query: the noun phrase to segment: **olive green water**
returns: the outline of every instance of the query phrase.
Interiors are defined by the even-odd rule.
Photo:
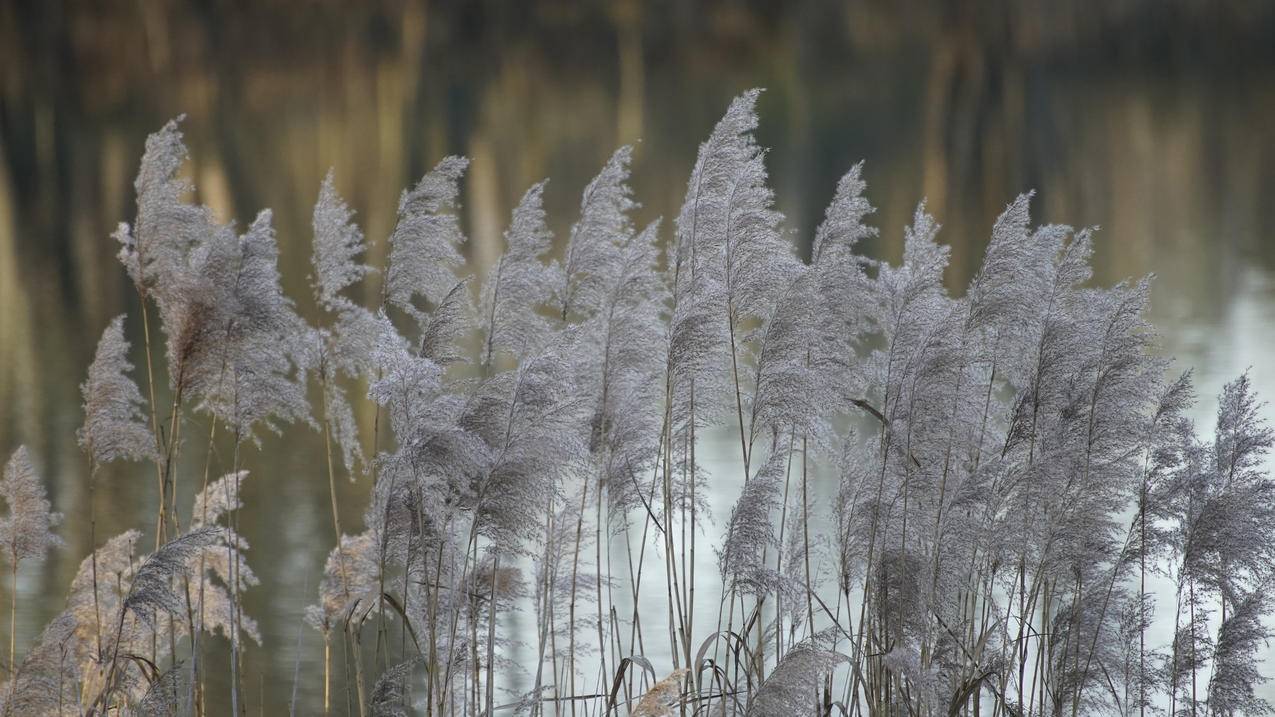
[[[1211,397],[1224,382],[1248,367],[1258,392],[1275,399],[1275,54],[1262,45],[1275,26],[1271,12],[1239,1],[1208,9],[1184,1],[1156,14],[1137,5],[1093,14],[1071,5],[932,10],[913,4],[900,14],[884,3],[766,5],[724,2],[666,6],[481,3],[460,8],[377,2],[342,16],[329,4],[229,9],[108,2],[94,10],[25,2],[0,5],[0,454],[28,443],[64,523],[65,548],[18,574],[20,647],[58,610],[79,560],[89,552],[85,463],[73,440],[81,418],[78,389],[100,331],[114,315],[128,310],[131,338],[140,343],[138,308],[108,234],[133,214],[131,182],[146,134],[183,112],[198,200],[242,224],[268,206],[278,227],[285,288],[312,314],[307,281],[310,210],[329,166],[381,260],[400,190],[446,153],[472,157],[462,202],[475,267],[495,255],[508,210],[528,185],[548,175],[547,206],[559,235],[573,222],[580,190],[616,146],[638,140],[633,169],[639,221],[675,216],[697,148],[732,96],[763,85],[760,132],[779,205],[803,251],[842,172],[862,158],[881,236],[863,248],[870,255],[898,260],[904,223],[923,196],[953,247],[948,283],[960,287],[976,267],[994,216],[1020,191],[1035,188],[1038,221],[1101,226],[1095,260],[1097,282],[1156,273],[1152,312],[1164,353],[1197,370],[1200,423],[1211,421]],[[247,609],[260,623],[266,648],[248,650],[245,683],[250,713],[286,710],[299,658],[301,713],[315,712],[321,701],[322,640],[299,623],[333,539],[319,436],[301,427],[247,450],[242,526],[261,585],[246,595]],[[117,466],[104,473],[96,507],[100,536],[153,525],[157,489],[147,467]],[[187,423],[180,491],[187,501],[203,471],[208,423],[198,416]],[[348,530],[357,528],[369,486],[343,482],[338,495]],[[529,615],[509,619],[501,628],[533,642]],[[736,494],[732,477],[712,498],[722,517]],[[727,440],[712,471],[737,474]],[[214,472],[230,464],[227,445],[211,456]],[[703,545],[719,540],[710,526]]]

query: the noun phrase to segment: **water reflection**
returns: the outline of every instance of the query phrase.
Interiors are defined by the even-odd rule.
[[[797,4],[783,10],[737,2],[705,2],[657,12],[633,0],[610,4],[524,3],[495,12],[495,5],[366,4],[349,16],[322,2],[298,14],[282,3],[239,10],[122,2],[70,9],[16,2],[0,9],[0,452],[29,443],[60,511],[72,516],[86,514],[83,462],[72,439],[80,419],[78,389],[99,331],[112,316],[137,306],[107,235],[133,213],[131,182],[144,136],[183,112],[199,200],[241,223],[270,206],[279,232],[285,289],[312,315],[307,279],[310,209],[329,166],[369,238],[380,243],[392,228],[398,193],[445,153],[473,157],[463,200],[473,262],[490,261],[509,209],[529,184],[552,176],[545,200],[559,237],[573,220],[579,191],[618,144],[637,141],[633,185],[642,204],[637,221],[675,216],[695,150],[731,97],[749,86],[764,85],[761,132],[779,203],[804,248],[841,173],[862,158],[881,236],[864,250],[896,260],[915,201],[925,196],[954,252],[948,282],[962,286],[978,261],[993,218],[1017,192],[1035,187],[1037,220],[1101,225],[1095,264],[1101,283],[1156,272],[1153,314],[1166,353],[1196,368],[1202,397],[1248,366],[1259,392],[1275,398],[1275,254],[1275,172],[1275,69],[1263,41],[1273,28],[1271,11],[1239,2],[1200,8],[1186,1],[1153,23],[1132,10],[1083,12],[1067,3],[1011,5],[978,13],[862,2]],[[332,541],[315,436],[299,429],[248,451],[242,527],[264,583],[246,598],[271,650],[248,652],[251,701],[277,711],[289,700],[295,658],[304,676],[321,672],[321,643],[309,629],[295,651],[299,619]],[[20,641],[32,637],[55,610],[88,544],[87,528],[72,519],[63,531],[68,549],[20,572]],[[105,535],[151,524],[155,489],[144,470],[121,466],[104,473],[97,511]],[[368,486],[339,485],[345,515],[361,514]],[[186,475],[202,474],[204,452],[191,439]],[[306,706],[320,698],[316,679],[299,688]],[[196,418],[187,435],[206,436],[207,424]],[[213,453],[214,470],[229,462],[226,453]],[[733,494],[713,497],[722,512]],[[1196,417],[1210,421],[1207,401]]]

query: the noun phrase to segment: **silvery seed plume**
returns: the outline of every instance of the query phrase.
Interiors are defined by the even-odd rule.
[[[583,438],[576,429],[584,406],[580,397],[574,396],[572,354],[576,347],[574,333],[567,333],[532,355],[527,355],[517,368],[487,380],[467,408],[461,425],[484,439],[490,448],[490,459],[471,490],[480,532],[505,549],[515,548],[521,540],[534,539],[541,525],[541,511],[562,478],[581,467],[588,450]]]
[[[81,562],[71,584],[67,598],[67,612],[75,619],[77,638],[86,659],[96,651],[98,637],[96,633],[99,613],[102,626],[101,638],[104,645],[111,637],[112,617],[119,615],[122,600],[121,589],[126,589],[134,568],[134,551],[141,537],[140,531],[130,530],[111,538],[96,550],[96,605],[94,599],[95,582],[92,562],[95,556],[87,556]]]
[[[79,691],[81,676],[79,657],[76,653],[76,620],[66,611],[53,618],[43,630],[33,646],[14,669],[13,676],[0,687],[0,714],[6,717],[34,715],[80,715]]]
[[[966,293],[969,310],[968,323],[972,329],[984,327],[1008,315],[1013,315],[1027,297],[1023,294],[1035,284],[1024,274],[1034,270],[1029,208],[1033,192],[1019,195],[997,218],[979,270],[971,281]]]
[[[787,450],[774,450],[767,460],[743,486],[741,494],[731,512],[723,545],[718,552],[719,571],[728,586],[742,594],[762,596],[776,588],[780,577],[764,558],[765,551],[776,545],[776,537],[770,514],[778,502],[790,455]]]
[[[1263,404],[1254,393],[1248,371],[1224,386],[1218,405],[1215,432],[1215,450],[1217,470],[1225,476],[1227,482],[1250,481],[1261,478],[1260,468],[1266,455],[1275,443],[1275,432],[1262,417]]]
[[[718,285],[723,294],[715,300],[726,303],[732,321],[761,316],[772,294],[787,283],[798,264],[790,246],[778,231],[782,215],[773,209],[773,194],[767,186],[763,151],[754,143],[753,132],[758,124],[755,106],[761,90],[751,90],[736,98],[700,149],[698,158],[690,179],[686,199],[676,223],[679,255],[694,253],[712,261],[706,268],[719,277]]]
[[[162,673],[149,688],[137,707],[138,714],[144,717],[177,717],[182,714],[185,697],[189,688],[190,668],[181,662],[177,662]]]
[[[384,313],[379,313],[376,318],[379,330],[371,349],[371,357],[377,368],[377,374],[369,385],[368,397],[388,409],[390,424],[401,441],[410,436],[418,422],[418,417],[424,413],[442,389],[442,368],[430,359],[414,354],[406,341],[396,330]]]
[[[206,527],[222,527],[217,524],[225,517],[242,507],[241,490],[242,483],[248,475],[248,471],[242,470],[235,473],[230,473],[211,483],[194,497],[189,528],[193,531]],[[258,579],[242,555],[250,548],[247,540],[231,527],[224,527],[219,537],[221,545],[205,552],[201,559],[206,570],[217,577],[225,585],[231,585],[231,563],[235,562],[233,573],[238,584],[236,589],[240,592],[258,584]]]
[[[161,130],[147,137],[145,151],[134,183],[137,199],[137,216],[133,228],[122,222],[113,235],[122,245],[118,256],[136,287],[146,295],[155,290],[165,295],[180,290],[180,276],[185,270],[187,254],[204,239],[212,219],[209,209],[183,201],[193,186],[177,176],[188,155],[178,124],[185,116],[169,121]]]
[[[878,229],[864,224],[864,220],[876,210],[863,195],[866,184],[862,177],[865,162],[861,161],[856,164],[839,180],[832,200],[825,211],[824,221],[817,227],[812,248],[811,265],[817,265],[826,262],[836,264],[852,257],[844,257],[838,261],[832,258],[834,254],[851,254],[859,242],[877,235]]]
[[[61,521],[61,514],[52,512],[42,483],[36,473],[25,446],[18,446],[6,464],[0,486],[0,496],[9,511],[0,520],[0,550],[5,558],[15,565],[23,559],[43,559],[49,548],[62,545],[62,539],[50,530]]]
[[[491,450],[485,440],[462,422],[467,411],[483,416],[496,398],[478,391],[463,395],[451,392],[444,381],[443,368],[429,358],[411,353],[408,344],[382,314],[379,318],[381,328],[371,353],[378,369],[369,387],[369,398],[386,408],[397,444],[394,450],[382,453],[377,459],[378,476],[377,496],[388,498],[391,486],[398,490],[413,490],[431,518],[442,520],[439,509],[453,499],[452,493],[465,493],[489,463]]]
[[[1067,266],[1065,273],[1075,277],[1084,272],[1089,260],[1089,230],[1078,231],[1067,225],[1043,225],[1030,232],[1025,244],[1020,246],[1017,231],[1019,219],[1007,221],[997,220],[993,240],[1000,228],[1008,229],[1004,250],[998,251],[990,244],[987,252],[1002,254],[1001,260],[985,255],[985,262],[1013,272],[1013,286],[1007,285],[1008,279],[1000,278],[986,283],[1002,287],[994,291],[976,292],[996,299],[986,303],[987,311],[979,310],[980,301],[975,301],[968,315],[985,314],[975,322],[982,330],[989,345],[984,348],[982,358],[990,357],[996,364],[998,374],[1013,382],[1017,381],[1024,355],[1032,355],[1038,345],[1035,328],[1038,324],[1042,307],[1060,306],[1057,280],[1060,266]],[[1017,214],[1020,199],[1007,207],[1002,220]]]
[[[1021,324],[1017,340],[1012,344],[1017,350],[1006,355],[1003,367],[1007,380],[1019,388],[1039,383],[1049,384],[1048,374],[1065,372],[1073,363],[1065,341],[1074,341],[1075,329],[1068,312],[1072,307],[1076,289],[1091,277],[1090,259],[1092,255],[1091,232],[1083,231],[1061,235],[1052,232],[1043,234],[1048,260],[1042,271],[1039,290],[1029,303],[1033,310]]]
[[[898,375],[897,368],[901,360],[919,347],[931,327],[942,317],[946,293],[942,285],[942,276],[947,264],[951,249],[934,241],[940,227],[921,202],[916,209],[912,224],[905,232],[903,264],[897,268],[886,264],[880,266],[877,280],[878,312],[876,320],[890,343],[886,351],[887,371],[892,378]]]
[[[210,484],[194,497],[190,527],[195,528],[215,525],[223,517],[241,507],[240,490],[243,481],[248,475],[247,469],[226,475]]]
[[[101,337],[86,380],[80,387],[84,400],[85,423],[77,432],[78,443],[89,453],[94,463],[100,465],[117,459],[142,460],[151,458],[156,454],[155,441],[145,420],[146,403],[129,374],[133,367],[127,357],[129,346],[123,334],[123,314],[112,320]]]
[[[438,542],[437,527],[445,518],[446,508],[439,504],[445,501],[438,491],[432,491],[426,481],[414,481],[410,471],[397,471],[398,466],[386,463],[390,470],[382,470],[372,490],[372,495],[364,515],[364,522],[375,543],[385,570],[404,568],[410,571],[421,572],[416,564],[408,565],[408,561],[428,548],[430,556],[434,555]]]
[[[319,305],[336,316],[331,328],[320,328],[309,332],[305,344],[309,358],[303,363],[316,371],[322,389],[325,428],[340,450],[343,464],[351,480],[356,478],[355,468],[364,461],[352,410],[341,382],[342,376],[355,377],[371,374],[375,367],[369,348],[372,344],[368,337],[380,334],[381,326],[372,313],[340,293],[374,271],[356,259],[366,250],[362,232],[352,219],[353,213],[334,188],[333,174],[330,169],[322,185],[313,213],[312,283]]]
[[[397,224],[389,239],[390,251],[384,293],[386,301],[414,314],[413,298],[419,296],[432,305],[438,304],[457,283],[457,270],[465,264],[460,249],[465,240],[455,211],[460,181],[470,160],[460,157],[450,156],[443,159],[409,191],[405,190],[400,198]]]
[[[359,438],[358,426],[354,416],[352,408],[344,390],[336,381],[324,385],[327,413],[326,417],[333,439],[339,448],[343,464],[351,481],[356,480],[358,473],[358,467],[366,464]]]
[[[910,415],[923,414],[922,406],[934,381],[926,380],[934,368],[941,368],[949,325],[945,320],[953,307],[941,280],[951,250],[935,241],[939,226],[921,202],[916,209],[912,225],[905,230],[903,263],[897,267],[884,263],[879,266],[873,289],[872,320],[881,336],[880,348],[870,354],[865,370],[869,399],[874,403],[886,430],[892,433],[906,433],[905,422]]]
[[[1015,344],[1013,336],[1017,327],[1029,321],[1028,311],[1037,297],[1044,260],[1040,245],[1050,243],[1039,232],[1035,237],[1030,229],[1029,205],[1032,194],[1026,193],[1016,198],[996,219],[982,263],[967,287],[964,298],[950,304],[948,333],[931,362],[933,419],[921,429],[934,432],[942,444],[943,484],[946,489],[953,464],[951,456],[962,436],[987,427],[983,413],[989,409],[985,388],[995,378],[1000,354]]]
[[[340,293],[374,270],[358,262],[356,258],[366,250],[362,232],[353,221],[353,212],[339,195],[334,186],[334,174],[330,168],[321,186],[319,196],[314,208],[312,223],[314,235],[312,259],[312,282],[321,306],[329,310],[338,310],[350,302]]]
[[[1275,542],[1270,537],[1275,530],[1275,483],[1260,469],[1275,440],[1275,433],[1261,415],[1262,405],[1253,393],[1249,376],[1245,373],[1223,387],[1219,400],[1212,454],[1211,479],[1202,501],[1194,500],[1198,512],[1194,530],[1203,540],[1193,539],[1195,552],[1214,554],[1201,561],[1199,578],[1216,585],[1223,605],[1240,600],[1240,596],[1265,583],[1275,556]]]
[[[321,431],[325,429],[339,451],[342,463],[352,481],[357,478],[356,468],[364,464],[365,460],[352,407],[342,382],[333,346],[336,335],[324,330],[317,330],[311,333],[317,357],[313,362],[322,393],[321,406],[323,410]]]
[[[373,717],[407,717],[411,714],[409,701],[410,695],[407,684],[420,662],[419,658],[407,660],[390,667],[378,678],[371,695],[371,708]]]
[[[939,689],[945,687],[937,670],[925,665],[919,650],[913,645],[898,644],[881,657],[882,664],[890,671],[904,679],[915,700],[931,703],[937,698],[944,696]]]
[[[815,703],[813,697],[818,686],[846,657],[826,647],[830,640],[824,633],[806,639],[791,648],[763,681],[749,702],[746,713],[747,717],[770,717],[776,715],[796,716],[814,714]]]
[[[732,216],[732,194],[748,164],[759,152],[751,136],[757,124],[755,103],[760,91],[754,89],[735,98],[706,141],[701,144],[687,187],[687,193],[675,224],[675,236],[669,247],[668,263],[672,290],[672,305],[668,328],[668,379],[672,390],[673,420],[679,427],[692,418],[690,409],[692,385],[696,393],[696,420],[702,422],[725,406],[727,379],[722,370],[729,360],[731,322],[739,312],[732,306],[728,312],[728,275],[725,249]]]
[[[484,283],[479,314],[485,327],[482,363],[488,367],[499,353],[515,355],[524,350],[534,350],[546,338],[548,326],[537,310],[551,299],[554,268],[545,264],[540,258],[549,250],[552,236],[545,222],[543,195],[546,182],[542,181],[529,188],[514,210],[510,225],[504,235],[506,249],[494,267],[489,268]]]
[[[753,389],[744,407],[748,419],[749,445],[754,446],[759,437],[764,438],[776,431],[791,431],[820,443],[827,437],[820,418],[829,415],[828,395],[821,381],[819,367],[813,364],[813,348],[818,342],[817,330],[821,307],[812,272],[803,268],[785,289],[777,294],[758,334],[752,379]]]
[[[379,591],[379,549],[373,536],[369,532],[354,536],[343,535],[339,547],[332,550],[327,559],[319,588],[320,603],[306,608],[306,619],[309,624],[324,633],[341,626],[357,610],[366,611],[375,608]]]
[[[250,436],[254,425],[259,423],[277,432],[279,422],[310,421],[309,408],[300,376],[307,332],[290,299],[282,293],[277,265],[278,251],[269,211],[263,211],[241,237],[219,232],[220,239],[208,245],[202,265],[215,287],[217,312],[211,328],[218,343],[208,354],[209,361],[189,369],[194,392],[203,399],[201,406],[231,425],[243,436]]]
[[[350,303],[337,312],[330,327],[319,330],[328,333],[324,337],[320,356],[329,375],[355,377],[375,376],[378,368],[371,350],[383,330],[384,310],[373,312],[361,306]]]
[[[564,321],[578,317],[587,318],[596,314],[613,287],[613,280],[624,268],[621,260],[622,246],[634,232],[628,213],[638,206],[632,198],[628,183],[632,147],[626,145],[617,149],[600,172],[586,187],[581,199],[579,220],[571,229],[554,299],[556,308]]]
[[[1214,668],[1208,685],[1209,707],[1214,714],[1238,714],[1249,715],[1272,714],[1275,708],[1269,701],[1258,696],[1258,689],[1265,681],[1258,666],[1262,661],[1259,656],[1267,648],[1272,633],[1265,622],[1271,611],[1271,601],[1267,587],[1263,585],[1244,595],[1232,596],[1232,609],[1220,626],[1213,656]]]
[[[865,218],[875,210],[862,194],[867,185],[862,178],[863,162],[859,162],[840,179],[832,201],[826,209],[824,220],[816,230],[810,267],[820,305],[815,322],[815,341],[811,348],[811,363],[830,392],[844,402],[861,396],[860,371],[855,368],[855,353],[866,328],[866,313],[862,308],[871,302],[871,285],[865,273],[870,261],[854,252],[862,240],[878,235],[877,229],[864,224]]]
[[[659,357],[645,342],[662,330],[661,314],[668,292],[656,269],[657,222],[627,239],[619,248],[620,271],[612,279],[599,311],[583,327],[582,339],[588,347],[582,352],[576,391],[597,397],[588,425],[590,451],[601,461],[612,509],[622,513],[639,505],[638,486],[648,481],[644,474],[658,453],[659,409],[661,394]]]
[[[236,598],[221,583],[215,582],[206,576],[203,585],[203,602],[202,609],[197,603],[194,607],[195,612],[202,615],[201,627],[204,634],[211,635],[218,632],[228,640],[233,640],[240,651],[245,639],[250,639],[258,645],[262,644],[262,636],[255,620],[244,613],[242,597]],[[148,639],[150,635],[144,635],[142,639]],[[192,600],[196,599],[196,595],[192,595]]]
[[[436,304],[426,320],[422,323],[418,349],[420,355],[440,365],[447,365],[463,361],[466,357],[466,350],[461,344],[462,339],[472,328],[474,308],[470,299],[469,279],[462,279]]]
[[[222,537],[223,529],[215,526],[207,526],[192,530],[166,543],[146,559],[137,570],[123,604],[123,609],[133,613],[144,623],[154,629],[157,625],[157,616],[162,613],[178,616],[184,615],[186,608],[185,599],[175,592],[173,586],[175,578],[190,574],[191,560],[197,558],[200,551],[216,545]]]

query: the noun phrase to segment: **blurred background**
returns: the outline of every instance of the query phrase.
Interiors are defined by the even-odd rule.
[[[324,174],[331,167],[381,263],[399,192],[447,153],[473,158],[461,201],[474,264],[481,267],[494,256],[511,206],[530,183],[552,176],[545,202],[560,239],[574,220],[580,190],[619,144],[638,142],[632,173],[640,221],[676,215],[696,150],[734,94],[762,86],[760,137],[786,224],[803,253],[841,174],[862,158],[880,237],[863,247],[870,256],[898,260],[905,224],[918,200],[925,197],[954,253],[946,281],[960,288],[976,267],[994,218],[1016,194],[1034,188],[1036,221],[1099,226],[1095,280],[1108,283],[1155,272],[1152,314],[1164,353],[1195,369],[1202,399],[1196,418],[1209,425],[1220,384],[1248,368],[1260,393],[1275,398],[1275,6],[1260,0],[963,1],[865,0],[766,3],[741,0],[437,2],[166,2],[0,2],[0,454],[27,443],[66,523],[66,548],[18,573],[20,646],[57,611],[81,557],[89,553],[84,461],[73,442],[81,417],[78,388],[101,330],[117,313],[130,311],[129,332],[140,338],[136,300],[108,234],[134,214],[132,182],[146,135],[182,113],[198,200],[243,225],[264,207],[274,209],[285,287],[309,316],[310,213]],[[307,674],[321,673],[321,640],[299,623],[333,539],[316,436],[302,429],[250,451],[242,526],[263,585],[247,594],[247,610],[260,621],[268,649],[248,651],[251,701],[267,713],[287,708],[295,660]],[[101,535],[152,525],[156,489],[144,468],[111,469],[97,506]],[[368,485],[342,484],[342,514],[357,529]],[[303,707],[320,700],[321,682],[309,678],[299,688]],[[191,471],[202,471],[202,449],[186,451]]]

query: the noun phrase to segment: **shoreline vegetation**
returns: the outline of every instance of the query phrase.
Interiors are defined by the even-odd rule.
[[[891,715],[1270,714],[1273,706],[1256,696],[1275,566],[1275,483],[1261,466],[1275,438],[1245,375],[1225,385],[1207,438],[1184,416],[1195,400],[1189,371],[1173,378],[1145,318],[1150,279],[1093,287],[1090,263],[1095,230],[1030,223],[1030,193],[1014,199],[996,221],[981,265],[960,297],[942,284],[950,255],[924,202],[917,205],[898,266],[856,253],[860,242],[875,235],[861,162],[845,173],[803,260],[775,205],[756,129],[757,89],[737,96],[700,148],[678,216],[635,227],[628,146],[619,148],[584,191],[561,258],[553,258],[540,181],[514,208],[497,260],[475,276],[457,210],[468,159],[447,156],[402,194],[379,268],[361,263],[369,245],[329,172],[314,204],[311,286],[324,320],[311,326],[282,289],[270,210],[241,230],[191,201],[179,118],[149,137],[136,181],[137,217],[114,233],[140,309],[107,325],[82,388],[85,417],[77,436],[90,497],[87,515],[57,516],[25,448],[14,450],[1,481],[0,553],[10,571],[56,547],[58,520],[86,521],[94,547],[71,582],[64,609],[30,645],[17,646],[13,629],[20,590],[11,595],[9,672],[0,690],[0,715],[209,714],[210,674],[225,673],[231,714],[251,713],[243,650],[268,649],[241,597],[260,583],[239,526],[243,481],[264,481],[240,452],[273,431],[314,431],[322,441],[333,547],[303,621],[324,637],[323,674],[294,674],[291,694],[321,685],[324,712],[370,715]],[[100,537],[91,495],[109,489],[98,469],[120,459],[154,465],[153,524]],[[740,492],[727,515],[710,510],[703,446],[708,431],[725,431],[738,446]],[[339,480],[367,481],[373,498],[361,517],[337,500]],[[835,477],[835,500],[813,502],[809,488],[817,470]],[[532,619],[529,634],[506,634],[500,617],[518,612]],[[1169,614],[1175,627],[1167,643],[1148,632],[1154,616]],[[1148,580],[1172,584],[1173,602],[1155,601]],[[531,689],[512,693],[502,676],[522,670]],[[209,641],[228,641],[229,661],[213,663]],[[372,306],[353,301],[354,288],[375,287]],[[355,418],[365,404],[374,416],[369,436]],[[665,618],[653,621],[634,606],[655,603]],[[513,664],[516,646],[531,648],[532,664]],[[697,594],[721,595],[716,610],[705,611]],[[724,525],[721,542],[703,537],[708,523]],[[136,366],[126,334],[143,337]],[[713,554],[716,574],[695,567]]]

